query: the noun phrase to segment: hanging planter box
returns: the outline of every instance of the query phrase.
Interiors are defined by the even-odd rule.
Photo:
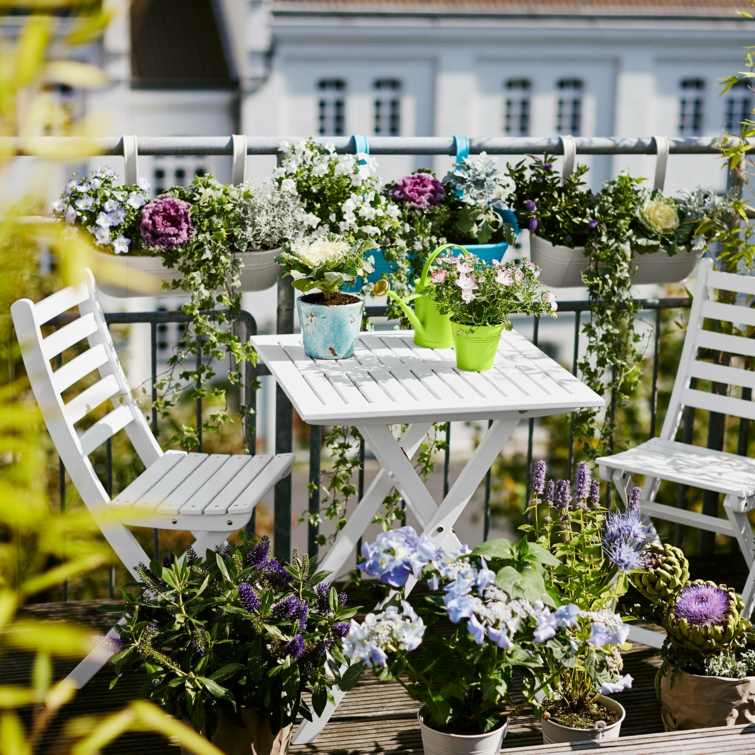
[[[568,247],[560,245],[554,245],[546,239],[534,234],[530,234],[530,257],[532,262],[542,269],[540,279],[545,285],[553,287],[572,287],[583,286],[582,274],[587,268],[589,264],[584,247]],[[633,284],[662,284],[682,281],[692,273],[701,254],[690,251],[680,252],[673,256],[668,256],[663,250],[645,254],[634,254],[633,259],[636,269],[633,278]]]
[[[731,726],[750,723],[755,719],[755,677],[747,677],[740,679],[696,675],[673,669],[660,677],[660,692],[661,716],[664,727],[667,731],[714,727]]]
[[[146,274],[159,283],[169,283],[181,279],[181,273],[172,268],[166,267],[160,256],[128,255],[108,255],[97,251],[97,256],[116,263],[125,270],[119,283],[104,282],[98,285],[105,294],[121,298],[145,296],[164,296],[178,294],[180,290],[164,290],[156,293],[145,288],[141,279]],[[275,260],[280,253],[279,249],[270,250],[238,253],[241,260],[241,290],[247,292],[264,290],[274,285],[280,276],[280,267]],[[128,270],[134,271],[134,280],[129,280]]]

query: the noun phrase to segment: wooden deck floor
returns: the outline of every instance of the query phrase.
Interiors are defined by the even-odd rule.
[[[303,754],[384,752],[398,754],[420,750],[420,740],[416,717],[417,706],[397,684],[380,684],[366,674],[360,684],[350,692],[321,736],[312,745],[292,747],[290,752]],[[635,678],[634,689],[622,694],[621,701],[627,709],[627,718],[622,728],[622,735],[627,736],[662,732],[652,681],[659,661],[655,652],[642,646],[637,646],[625,655],[625,668]],[[140,696],[142,680],[136,677],[125,680],[111,691],[108,686],[113,674],[105,668],[51,724],[39,753],[59,752],[65,723],[78,714],[99,715],[116,710],[126,702]],[[30,612],[53,619],[64,617],[104,629],[110,626],[119,613],[118,606],[89,602],[47,604],[30,607]],[[537,752],[543,747],[539,727],[530,715],[515,715],[510,718],[509,732],[504,742],[506,750],[520,748],[519,752]],[[157,736],[138,734],[124,738],[106,752],[151,755],[159,753],[178,753],[179,749]],[[19,655],[0,658],[0,678],[5,683],[23,682],[28,679],[29,659]],[[61,675],[66,673],[72,664],[60,663],[55,671]]]

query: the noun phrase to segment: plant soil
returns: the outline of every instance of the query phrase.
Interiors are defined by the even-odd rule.
[[[620,717],[618,711],[612,710],[598,702],[592,702],[586,709],[574,710],[563,702],[557,701],[544,706],[545,712],[554,722],[567,727],[579,729],[595,729],[597,722],[603,721],[607,727],[616,722]]]
[[[304,302],[312,304],[318,304],[328,306],[334,306],[352,304],[356,303],[361,300],[357,297],[352,295],[339,292],[330,295],[326,295],[320,292],[307,294],[301,298]]]
[[[487,732],[483,732],[479,731],[479,726],[476,722],[472,723],[459,722],[454,726],[442,728],[437,727],[428,721],[423,720],[424,724],[429,727],[446,734],[469,736],[480,736],[483,734],[487,734],[496,729],[500,728],[505,722],[506,718],[501,718],[494,728]]]

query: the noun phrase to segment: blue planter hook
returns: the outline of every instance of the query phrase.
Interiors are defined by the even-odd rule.
[[[470,140],[467,136],[455,135],[453,137],[456,164],[459,165],[463,163],[469,156],[471,147]]]
[[[367,137],[363,135],[354,134],[351,138],[354,146],[354,152],[358,157],[358,164],[361,166],[367,164],[366,156],[370,155],[369,144]]]

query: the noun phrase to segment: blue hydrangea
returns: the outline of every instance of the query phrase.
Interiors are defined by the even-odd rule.
[[[364,575],[379,579],[380,581],[393,587],[403,587],[411,576],[417,577],[425,566],[433,561],[439,554],[438,548],[424,535],[419,536],[412,527],[407,526],[399,529],[381,533],[372,544],[363,543],[362,550],[363,562],[358,566]]]

